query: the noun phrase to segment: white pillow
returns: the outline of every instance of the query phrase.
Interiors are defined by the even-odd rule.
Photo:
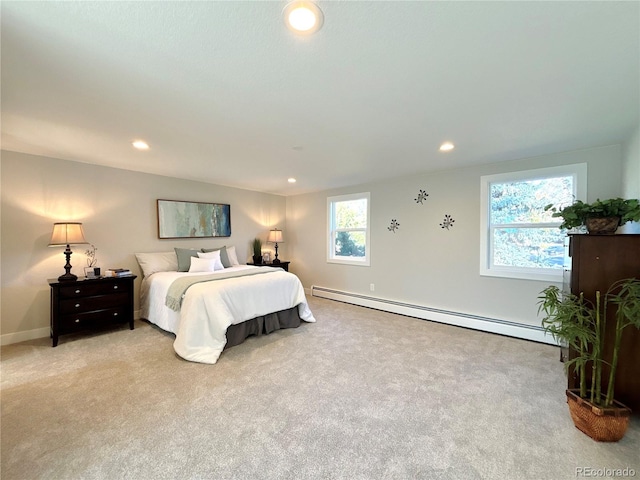
[[[226,249],[227,255],[232,266],[238,266],[239,264],[236,253],[235,246],[226,246]]]
[[[175,251],[170,252],[144,253],[135,253],[136,258],[140,266],[145,277],[157,272],[172,271],[178,271],[178,266],[177,257]]]
[[[215,271],[215,263],[216,265],[215,259],[202,258],[192,257],[191,260],[190,267],[188,271],[192,273],[195,272],[211,272]]]
[[[220,250],[210,252],[197,252],[198,258],[210,260],[214,261],[214,269],[210,271],[219,270],[223,270],[224,267],[221,261],[220,254]]]

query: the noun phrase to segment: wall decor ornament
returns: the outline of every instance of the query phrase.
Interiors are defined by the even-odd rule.
[[[445,214],[445,216],[443,222],[444,223],[440,223],[441,228],[449,230],[449,228],[453,226],[453,224],[455,221],[456,220],[452,219],[451,215]]]
[[[165,200],[157,199],[158,227],[158,239],[185,238],[226,237],[231,236],[230,213],[230,205],[226,204]]]
[[[393,232],[394,234],[397,228],[398,229],[400,225],[397,221],[396,219],[392,219],[391,222],[390,227],[389,225],[388,230]]]
[[[97,247],[96,247],[92,244],[90,244],[90,248],[85,251],[85,255],[87,256],[86,262],[87,260],[87,267],[95,267],[97,264]]]
[[[423,204],[423,202],[429,194],[425,191],[421,189],[420,188],[417,198],[413,199],[418,203]]]

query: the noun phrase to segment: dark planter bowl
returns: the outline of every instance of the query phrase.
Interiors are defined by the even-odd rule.
[[[588,233],[591,234],[603,235],[606,234],[615,234],[617,229],[620,224],[620,217],[594,217],[585,219],[585,223]]]
[[[262,260],[262,256],[253,255],[253,263],[257,265],[259,265],[263,263]]]

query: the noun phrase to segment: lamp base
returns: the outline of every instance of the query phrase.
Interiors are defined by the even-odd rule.
[[[273,258],[275,259],[271,262],[274,264],[278,264],[282,262],[277,258]]]
[[[76,281],[78,277],[70,272],[72,267],[70,263],[70,259],[72,252],[68,243],[67,245],[64,254],[66,258],[66,264],[64,267],[66,273],[58,277],[58,281],[62,282],[67,281]]]
[[[58,277],[58,281],[62,282],[67,281],[77,281],[77,276],[68,272]]]

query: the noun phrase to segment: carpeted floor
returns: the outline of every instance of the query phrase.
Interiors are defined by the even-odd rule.
[[[564,398],[565,379],[556,347],[428,322],[321,299],[308,298],[318,322],[256,338],[225,351],[216,365],[193,364],[179,359],[172,350],[173,336],[139,321],[134,331],[123,329],[98,334],[62,337],[58,348],[51,348],[49,338],[3,347],[1,357],[1,479],[71,479],[576,479],[592,469],[633,469],[640,478],[640,418],[634,417],[626,437],[617,444],[597,444],[573,427]]]

